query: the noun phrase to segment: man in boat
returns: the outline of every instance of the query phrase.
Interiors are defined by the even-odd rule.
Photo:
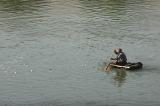
[[[122,50],[121,48],[117,48],[119,49],[115,49],[114,52],[117,56],[116,58],[111,58],[112,61],[111,64],[122,65],[123,66],[127,64],[127,58],[125,54]]]

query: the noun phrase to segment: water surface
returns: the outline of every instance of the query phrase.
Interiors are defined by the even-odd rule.
[[[159,57],[160,50],[159,49],[160,33],[159,29],[160,25],[160,0],[76,0],[15,0],[1,0],[0,3],[0,81],[0,102],[1,106],[62,106],[123,106],[159,106],[160,90],[160,83],[158,83],[160,78],[159,65],[160,55]],[[129,61],[134,62],[140,61],[144,63],[144,68],[138,71],[132,72],[121,70],[112,70],[111,72],[107,73],[103,71],[104,62],[108,62],[110,57],[114,56],[112,52],[115,47],[121,47],[127,55]]]

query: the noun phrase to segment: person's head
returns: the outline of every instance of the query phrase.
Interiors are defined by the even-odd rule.
[[[121,53],[122,51],[122,49],[120,48],[118,48],[113,51],[116,52],[115,54]]]
[[[120,48],[118,48],[118,52],[121,53],[122,51],[122,49]]]

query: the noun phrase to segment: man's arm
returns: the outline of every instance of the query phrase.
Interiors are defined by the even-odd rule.
[[[110,58],[110,60],[118,60],[115,58]]]

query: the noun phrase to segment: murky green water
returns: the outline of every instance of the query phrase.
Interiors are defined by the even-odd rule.
[[[159,45],[160,37],[160,0],[1,0],[0,3],[0,106],[11,106],[159,106],[160,104],[160,82],[159,84],[160,77],[159,66],[160,58],[159,54],[160,43]],[[103,66],[103,62],[107,61],[112,55],[112,50],[117,47],[123,48],[128,57],[128,61],[135,62],[140,61],[144,64],[144,68],[142,70],[134,72],[115,70],[109,73],[102,71]]]

